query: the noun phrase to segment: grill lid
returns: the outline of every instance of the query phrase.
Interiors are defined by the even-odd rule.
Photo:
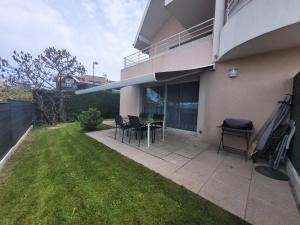
[[[223,121],[222,127],[235,129],[252,130],[253,126],[253,124],[251,120],[243,119],[236,119],[232,118],[228,118]]]

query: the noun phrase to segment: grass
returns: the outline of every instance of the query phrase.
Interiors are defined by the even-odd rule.
[[[131,224],[135,225],[146,224],[172,224],[176,225],[193,224],[219,224],[245,224],[245,222],[211,203],[201,198],[197,195],[113,151],[104,145],[94,141],[83,134],[78,124],[72,123],[54,127],[35,127],[25,141],[0,173],[0,224],[51,224],[55,225],[64,224],[83,224],[87,225],[98,224]]]

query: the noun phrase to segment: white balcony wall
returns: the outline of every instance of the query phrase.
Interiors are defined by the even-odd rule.
[[[229,18],[227,22],[224,26],[221,32],[220,42],[219,59],[223,57],[233,49],[249,41],[262,36],[271,32],[300,22],[300,0],[290,0],[286,1],[282,0],[250,0]],[[288,46],[284,39],[272,46],[270,45],[269,40],[275,42],[276,38],[269,38],[266,42],[268,42],[268,49],[264,49],[265,42],[260,41],[258,44],[263,45],[259,48],[261,52],[251,52],[251,46],[247,48],[245,53],[240,50],[240,53],[235,55],[235,58],[250,55],[253,53],[260,53],[269,50],[277,50],[282,44],[282,48]],[[256,42],[251,42],[252,46],[256,46]]]
[[[191,69],[207,65],[212,63],[212,35],[210,35],[205,37],[183,45],[179,47],[170,50],[154,57],[144,62],[125,68],[121,70],[121,79],[125,79],[150,73],[170,71],[183,70]]]

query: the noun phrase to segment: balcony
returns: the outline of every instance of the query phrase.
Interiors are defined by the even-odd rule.
[[[157,57],[175,49],[177,49],[182,46],[197,40],[203,38],[212,34],[213,30],[213,23],[214,19],[212,18],[208,20],[187,29],[183,31],[153,44],[139,51],[124,58],[124,68],[128,68]]]
[[[220,38],[219,61],[231,60],[235,59],[278,50],[300,46],[299,31],[300,33],[300,20],[299,15],[300,5],[298,0],[283,1],[281,0],[267,0],[263,1],[255,0],[230,0],[227,5],[226,14],[226,22],[221,31]]]

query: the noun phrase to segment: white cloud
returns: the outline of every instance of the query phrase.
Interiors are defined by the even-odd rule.
[[[107,73],[110,79],[118,80],[123,63],[123,57],[135,51],[132,45],[145,6],[146,0],[80,0],[76,1],[66,0],[28,0],[24,1],[18,0],[0,0],[0,27],[1,31],[0,40],[0,57],[9,58],[13,50],[24,50],[36,55],[49,46],[54,46],[58,48],[66,48],[80,60],[86,67],[90,74],[92,71],[92,60],[98,60],[100,65],[96,67],[96,74]]]

